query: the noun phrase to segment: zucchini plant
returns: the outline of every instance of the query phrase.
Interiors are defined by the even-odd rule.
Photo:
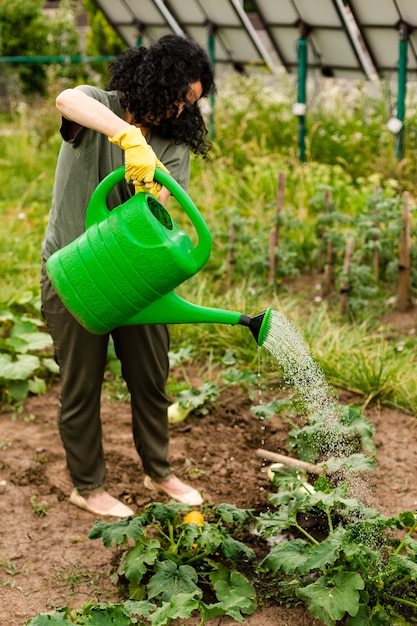
[[[124,591],[125,601],[119,604],[100,604],[83,607],[80,611],[72,611],[68,608],[51,614],[40,615],[27,622],[32,626],[75,623],[84,624],[151,624],[155,626],[163,626],[178,618],[187,618],[198,614],[200,626],[213,617],[228,615],[238,622],[244,621],[243,615],[253,613],[257,606],[256,593],[252,584],[238,568],[254,560],[255,552],[238,538],[244,525],[251,518],[251,513],[228,504],[220,504],[201,513],[172,501],[168,504],[151,503],[143,514],[113,523],[97,521],[89,535],[90,539],[101,539],[106,547],[116,546],[120,552],[120,560],[114,579]]]
[[[327,626],[343,623],[347,626],[405,626],[417,620],[417,540],[412,536],[417,527],[417,521],[413,512],[404,512],[395,517],[383,517],[378,510],[365,506],[360,499],[349,497],[347,482],[333,487],[329,479],[322,474],[312,486],[306,485],[306,477],[295,471],[276,471],[273,480],[278,492],[269,496],[273,508],[257,517],[256,526],[260,536],[273,544],[269,553],[257,567],[265,588],[269,588],[269,596],[293,604],[304,602],[313,616]],[[278,541],[282,534],[286,535],[286,541]]]

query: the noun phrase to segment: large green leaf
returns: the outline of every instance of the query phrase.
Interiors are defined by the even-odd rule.
[[[207,554],[214,554],[217,550],[222,544],[224,540],[224,535],[221,531],[216,525],[212,524],[204,524],[204,526],[201,530],[200,537],[198,542],[200,546],[205,546],[205,550]]]
[[[175,562],[168,560],[155,563],[155,573],[151,578],[147,586],[147,597],[151,599],[159,595],[163,601],[170,601],[175,596],[180,593],[189,594],[193,594],[199,591],[197,585],[198,577],[194,568],[188,565],[182,565],[178,566]]]
[[[244,575],[236,570],[231,570],[220,565],[216,572],[210,573],[210,579],[214,587],[216,596],[227,614],[237,621],[243,622],[242,613],[249,614],[255,611],[257,605],[256,600],[256,593],[254,587]]]
[[[127,543],[128,538],[136,542],[143,535],[143,523],[139,517],[129,518],[131,517],[118,521],[119,522],[108,523],[100,521],[96,521],[92,529],[89,534],[89,539],[93,539],[102,538],[104,546],[109,547],[113,545],[113,543],[117,545]]]
[[[255,591],[252,585],[246,577],[235,569],[231,570],[225,567],[220,566],[216,572],[214,572],[210,575],[210,579],[214,586],[217,598],[222,601],[229,596],[232,592],[243,597],[254,598],[256,595]]]
[[[354,572],[339,572],[332,578],[331,582],[322,577],[306,587],[297,589],[297,595],[301,598],[307,601],[309,609],[314,616],[325,623],[328,626],[333,626],[337,621],[342,619],[347,613],[352,616],[356,615],[359,609],[359,605],[360,597],[359,590],[364,589],[365,584],[360,575]]]
[[[197,592],[192,594],[186,593],[179,593],[171,598],[169,602],[163,602],[161,607],[157,608],[154,613],[149,616],[149,620],[152,626],[164,626],[179,618],[187,619],[192,616],[193,611],[199,608],[199,599],[201,595],[201,591],[197,589]]]
[[[305,553],[308,548],[309,544],[305,541],[301,539],[295,539],[290,541],[277,543],[273,546],[268,555],[263,559],[259,565],[259,570],[275,572],[282,570],[286,574],[291,575],[300,570],[305,570],[306,557]]]
[[[148,545],[141,543],[137,543],[126,555],[124,562],[123,571],[127,579],[132,582],[138,584],[148,569],[146,565],[153,565],[158,558],[158,555],[160,547],[160,542],[153,538]]]
[[[252,560],[256,557],[254,551],[243,543],[237,540],[230,536],[227,536],[224,540],[222,544],[222,551],[223,555],[226,559],[237,560],[244,559],[248,560]]]
[[[38,357],[31,355],[17,355],[16,359],[12,360],[11,356],[7,354],[0,354],[0,377],[7,380],[25,380],[33,374],[39,366],[40,364]]]
[[[47,333],[36,331],[38,332],[24,333],[20,334],[19,338],[27,342],[27,350],[30,351],[42,350],[52,345],[52,341],[51,336]]]
[[[328,565],[334,564],[343,548],[343,542],[347,532],[344,528],[339,527],[334,531],[323,541],[317,545],[311,546],[308,551],[306,557],[305,567],[304,571],[298,570],[298,574],[305,574],[314,569],[319,569],[323,571]]]

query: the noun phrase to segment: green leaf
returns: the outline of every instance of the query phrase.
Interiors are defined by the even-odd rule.
[[[227,614],[237,621],[243,622],[242,613],[251,614],[256,608],[256,593],[254,587],[245,576],[236,570],[229,570],[225,567],[221,566],[214,572],[210,573],[210,579],[214,587],[216,596]]]
[[[143,617],[148,618],[155,609],[155,604],[148,601],[138,601],[128,600],[124,602],[125,611],[131,616],[138,616],[138,615]]]
[[[143,524],[141,518],[139,517],[129,518],[113,523],[108,523],[100,521],[96,521],[88,536],[89,539],[93,539],[102,538],[104,546],[111,547],[113,543],[117,545],[126,543],[129,538],[136,542],[143,534]]]
[[[37,332],[37,326],[32,320],[28,319],[23,320],[22,318],[17,319],[12,329],[11,328],[10,336],[18,337],[25,334],[29,335]],[[49,342],[51,342],[51,339],[49,335]]]
[[[413,551],[415,556],[417,557],[417,540],[416,540],[411,537],[406,537],[404,540],[404,545],[409,548]],[[415,513],[414,515],[414,522],[416,522]]]
[[[169,361],[170,367],[174,367],[174,366],[179,364],[184,361],[190,361],[193,356],[193,349],[189,346],[185,348],[181,348],[176,352],[169,351],[168,355],[169,357]]]
[[[327,512],[330,512],[339,507],[345,508],[352,512],[362,508],[361,502],[356,498],[351,498],[346,496],[347,490],[347,483],[343,483],[330,492],[326,493],[318,491],[310,495],[309,500],[312,506],[317,507]]]
[[[185,505],[171,501],[167,504],[159,502],[153,502],[146,507],[145,513],[141,516],[144,524],[149,524],[155,521],[159,523],[163,527],[169,523],[174,525],[178,521],[177,517],[183,513]]]
[[[317,545],[311,546],[308,551],[305,566],[305,570],[296,570],[301,574],[305,574],[314,569],[319,569],[323,571],[328,565],[332,565],[336,562],[343,547],[343,542],[348,532],[343,527],[338,527],[336,530],[329,534],[327,538]]]
[[[286,575],[291,575],[296,572],[305,570],[306,556],[306,551],[309,546],[306,541],[299,539],[295,539],[290,541],[277,543],[273,546],[269,553],[261,562],[258,567],[259,571],[267,571],[276,572],[282,570]]]
[[[225,365],[233,365],[237,362],[236,361],[234,353],[234,350],[227,348],[224,354],[222,359],[222,363]]]
[[[10,310],[2,309],[0,309],[0,324],[5,322],[8,321],[12,321],[14,320],[14,316]]]
[[[210,555],[215,553],[222,544],[224,540],[225,536],[223,531],[215,525],[205,523],[201,530],[199,537],[198,544],[201,546],[205,546],[205,550],[206,554]]]
[[[255,552],[250,548],[243,543],[239,541],[229,535],[224,539],[221,550],[223,555],[226,559],[230,559],[235,561],[240,559],[251,560],[255,559]]]
[[[159,595],[163,601],[169,601],[179,593],[190,594],[202,593],[197,586],[198,578],[197,574],[194,568],[188,565],[182,565],[178,566],[175,562],[169,560],[155,563],[155,574],[151,577],[147,586],[147,596],[149,600]]]
[[[181,391],[177,394],[176,402],[181,408],[189,411],[190,412],[203,405],[208,401],[216,399],[219,395],[220,391],[216,385],[210,382],[206,382],[197,389],[192,387]]]
[[[112,604],[107,606],[95,606],[87,609],[86,614],[77,619],[76,623],[81,624],[84,626],[129,626],[132,624],[131,617],[127,615],[123,605]]]
[[[144,575],[148,570],[147,565],[152,565],[157,561],[160,547],[160,543],[157,539],[152,539],[147,546],[145,543],[137,543],[125,556],[123,564],[123,572],[128,580],[136,584],[140,583]]]
[[[410,511],[404,511],[406,512],[401,512],[398,516],[399,521],[404,527],[409,528],[410,528],[416,524],[416,520],[415,513]]]
[[[393,626],[392,620],[382,608],[371,610],[368,604],[360,604],[358,612],[355,616],[349,616],[346,621],[346,626]],[[396,626],[400,624],[396,622]],[[406,626],[405,622],[402,626]]]
[[[247,370],[240,370],[236,368],[229,368],[223,372],[223,380],[229,385],[236,384],[257,386],[258,384],[257,375]]]
[[[53,358],[47,357],[41,359],[42,366],[48,370],[50,372],[54,374],[58,374],[59,372],[59,367],[55,360]]]
[[[34,378],[28,381],[28,387],[30,392],[35,395],[40,395],[46,392],[46,384],[45,380],[35,376]]]
[[[263,538],[273,537],[277,535],[282,531],[292,526],[296,523],[296,510],[290,510],[288,506],[282,504],[277,511],[269,511],[262,513],[258,518],[256,525],[257,530],[258,530]],[[272,497],[270,497],[270,498],[272,502]]]
[[[231,504],[226,503],[222,503],[217,505],[216,509],[219,516],[223,519],[225,523],[230,524],[237,523],[240,525],[244,524],[247,520],[250,514],[250,511],[246,509],[241,509]]]
[[[199,609],[202,620],[201,625],[213,618],[218,617],[224,616],[226,614],[226,610],[223,607],[221,602],[208,605],[203,602],[199,602]]]
[[[31,351],[42,350],[52,345],[52,341],[51,336],[47,333],[36,331],[38,332],[25,333],[19,334],[18,338],[26,342],[27,346],[26,351]]]
[[[328,626],[333,626],[337,621],[342,619],[346,613],[354,617],[358,612],[360,596],[359,591],[365,588],[365,584],[360,575],[354,572],[339,572],[329,581],[324,576],[306,587],[297,589],[297,595],[301,598],[307,601],[309,609],[316,618],[322,621]]]
[[[170,623],[174,620],[180,618],[186,619],[192,616],[193,611],[199,609],[199,599],[201,595],[200,590],[196,590],[199,592],[194,594],[184,593],[179,593],[172,597],[168,602],[164,601],[160,607],[156,609],[154,613],[149,616],[149,620],[152,626],[164,626]]]
[[[291,407],[291,402],[286,399],[283,400],[275,399],[268,404],[256,405],[250,407],[250,411],[260,418],[263,419],[270,419],[277,415],[281,414],[287,408]]]
[[[398,555],[390,555],[389,564],[393,566],[399,571],[397,572],[407,573],[409,577],[413,580],[417,580],[417,563],[411,560],[410,556]]]
[[[348,475],[353,475],[351,474],[375,469],[375,458],[361,453],[357,453],[346,457],[332,457],[327,459],[323,465],[332,473],[336,473],[342,469],[346,471]]]
[[[29,392],[29,382],[25,380],[17,380],[15,381],[9,381],[6,386],[8,392],[11,397],[15,400],[19,402],[25,399]]]
[[[0,378],[8,380],[25,380],[34,374],[34,373],[40,364],[39,358],[33,355],[17,355],[16,359],[12,360],[11,356],[7,354],[0,354]]]
[[[65,613],[61,612],[56,612],[46,613],[40,614],[26,622],[26,626],[60,626],[74,623],[64,617],[68,613],[64,609]]]
[[[255,600],[249,597],[245,597],[234,591],[230,591],[232,592],[223,599],[220,604],[224,610],[225,614],[231,617],[238,622],[243,622],[244,620],[242,613],[248,615],[252,614],[257,609],[257,604]]]

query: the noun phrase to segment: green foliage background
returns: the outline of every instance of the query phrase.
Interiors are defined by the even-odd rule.
[[[400,163],[394,157],[393,138],[385,126],[390,104],[383,89],[376,97],[364,84],[326,81],[315,87],[307,117],[307,163],[300,163],[297,154],[297,120],[292,112],[296,86],[288,76],[232,75],[219,71],[214,113],[215,136],[209,163],[193,158],[190,195],[206,219],[213,237],[213,250],[209,262],[198,275],[179,287],[177,291],[195,303],[254,314],[269,306],[287,313],[303,333],[332,383],[364,395],[364,402],[380,399],[415,413],[417,399],[415,335],[382,323],[383,317],[394,311],[398,278],[398,249],[403,191],[410,192],[413,264],[410,296],[416,297],[414,208],[417,185],[415,166],[417,161],[416,126],[416,106],[411,94],[407,107],[405,157]],[[0,308],[18,316],[29,313],[39,322],[39,280],[40,248],[49,210],[56,159],[60,143],[58,116],[54,106],[55,95],[64,87],[88,79],[105,85],[105,76],[84,63],[72,81],[62,67],[47,75],[47,97],[38,100],[19,94],[1,115],[0,150],[0,210],[3,224],[0,233]],[[244,328],[205,324],[172,326],[173,350],[194,346],[194,361],[218,367],[226,351],[243,367],[255,367],[258,357],[251,335]],[[85,3],[93,28],[87,42],[88,54],[117,53],[123,46],[116,36],[111,35],[103,17],[90,0]],[[280,172],[287,176],[277,258],[277,269],[274,284],[268,285],[268,250],[270,231],[276,224],[277,179]],[[329,238],[335,246],[335,281],[333,293],[323,300],[313,283],[323,279],[317,273],[318,259]],[[349,309],[341,318],[338,308],[346,237],[355,237],[355,251],[349,281]],[[381,225],[379,247],[381,262],[380,276],[373,275],[370,266],[377,217]],[[18,0],[40,20],[38,0]],[[0,8],[17,21],[16,3],[5,0]],[[182,212],[171,202],[170,209],[181,226],[188,227]],[[67,51],[75,52],[79,43],[69,35]],[[232,246],[234,259],[231,275],[226,260]],[[10,319],[1,329],[6,340],[11,329]],[[331,207],[325,207],[325,195],[331,191]],[[230,244],[230,226],[235,228],[235,242]],[[8,353],[15,360],[20,352],[11,350],[9,341]],[[45,18],[38,35],[45,33]],[[43,369],[35,374],[50,377]],[[2,48],[3,54],[16,48]]]

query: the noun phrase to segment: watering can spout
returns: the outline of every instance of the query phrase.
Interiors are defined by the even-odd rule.
[[[253,317],[234,311],[202,306],[190,303],[173,291],[153,302],[129,320],[126,324],[147,324],[164,323],[168,324],[185,323],[211,323],[237,325],[242,325],[248,327],[259,346],[263,345],[270,329],[270,322],[271,308]]]
[[[263,345],[270,331],[271,327],[271,309],[268,308],[264,311],[252,317],[246,315],[242,315],[239,324],[248,327],[256,341],[259,347]]]

